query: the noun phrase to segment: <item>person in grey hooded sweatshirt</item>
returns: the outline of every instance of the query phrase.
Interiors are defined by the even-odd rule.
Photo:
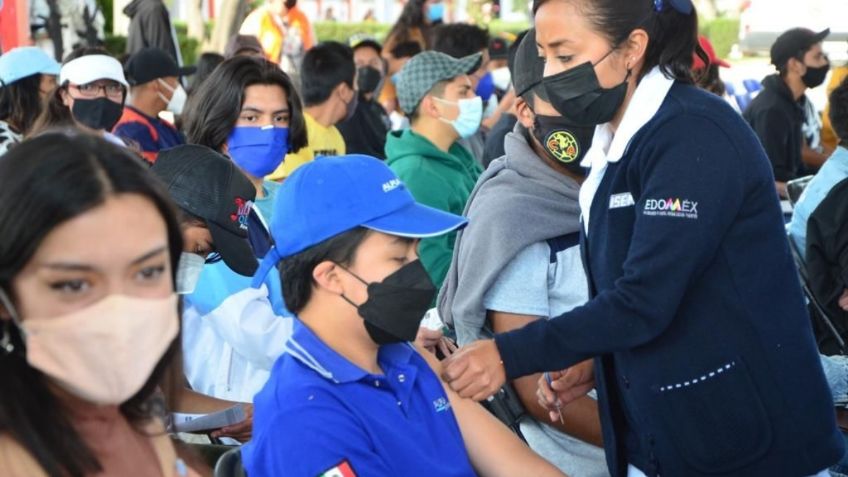
[[[594,127],[581,131],[564,125],[561,117],[547,100],[539,85],[544,67],[537,55],[534,30],[530,30],[521,43],[510,52],[518,125],[505,137],[505,156],[495,160],[479,179],[465,210],[470,225],[458,235],[450,268],[438,300],[440,317],[456,328],[458,341],[462,345],[481,338],[519,328],[533,321],[559,315],[588,301],[588,286],[579,249],[580,209],[578,199],[580,184],[586,175],[579,162],[590,144]],[[597,404],[592,397],[584,397],[561,410],[561,419],[551,422],[547,411],[538,403],[536,395],[538,375],[517,379],[512,383],[529,416],[521,421],[521,431],[531,448],[569,475],[576,477],[609,476],[605,462]]]

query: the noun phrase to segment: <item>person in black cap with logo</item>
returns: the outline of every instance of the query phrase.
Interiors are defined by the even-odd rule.
[[[478,182],[463,215],[469,218],[469,226],[458,232],[452,261],[438,301],[439,315],[456,328],[458,341],[462,345],[478,339],[522,327],[531,322],[559,315],[588,301],[588,288],[579,248],[579,214],[578,193],[586,171],[580,167],[580,159],[589,144],[575,142],[574,129],[562,124],[562,117],[553,107],[540,87],[543,65],[538,55],[534,30],[530,30],[518,46],[511,64],[517,98],[515,107],[519,122],[504,140],[506,155],[492,162]],[[536,400],[536,383],[541,374],[515,379],[512,383],[527,414],[521,421],[521,431],[531,448],[569,475],[601,477],[607,474],[601,440],[601,429],[596,400],[586,395],[562,410],[563,420],[551,423],[547,412]]]
[[[778,192],[782,198],[787,198],[785,183],[806,174],[802,153],[806,144],[802,128],[805,122],[806,90],[821,85],[824,81],[830,66],[827,56],[822,52],[822,42],[830,33],[829,29],[816,33],[808,29],[796,28],[781,34],[771,48],[771,61],[779,73],[766,77],[762,82],[764,89],[751,103],[743,115],[759,137],[772,165]]]
[[[161,154],[161,159],[150,168],[165,184],[174,202],[181,209],[185,250],[180,263],[180,273],[177,291],[185,294],[193,292],[199,275],[199,270],[188,270],[189,265],[222,260],[234,271],[244,276],[252,276],[259,264],[249,242],[248,228],[248,217],[256,192],[252,184],[234,164],[224,156],[204,146],[184,145],[165,150]]]
[[[181,115],[187,96],[180,82],[180,77],[195,73],[194,67],[179,68],[175,60],[164,51],[158,48],[151,47],[142,49],[130,57],[125,66],[125,74],[130,85],[130,98],[124,109],[122,116],[113,130],[114,134],[138,146],[143,157],[149,162],[155,162],[160,150],[169,148],[186,143],[185,139],[173,125],[159,118],[159,114],[167,110],[176,115]]]
[[[256,193],[253,185],[230,160],[209,148],[195,145],[184,145],[162,151],[158,160],[150,169],[163,182],[178,210],[183,239],[183,252],[180,258],[176,281],[177,294],[186,295],[194,292],[204,265],[222,261],[231,269],[244,276],[252,276],[259,265],[249,242],[249,224],[248,215]],[[172,409],[179,412],[204,413],[222,410],[233,406],[235,402],[218,399],[186,388],[176,394],[176,402],[169,404]],[[193,349],[194,342],[208,336],[208,332],[198,314],[186,309],[183,319],[183,340],[186,350]],[[252,405],[245,403],[246,420],[241,423],[215,430],[213,437],[232,437],[243,442],[249,440],[252,429]],[[208,361],[208,355],[185,354],[185,365]]]

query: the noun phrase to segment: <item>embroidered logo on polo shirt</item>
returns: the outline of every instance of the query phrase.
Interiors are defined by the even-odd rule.
[[[623,193],[615,194],[610,197],[609,210],[628,207],[635,205],[634,199],[631,193],[627,192],[628,193]]]
[[[332,468],[320,474],[319,473],[319,477],[356,477],[357,474],[354,471],[350,463],[346,459],[340,463]]]
[[[437,413],[445,412],[449,410],[451,406],[449,401],[444,397],[433,401],[434,408]]]
[[[679,218],[698,219],[698,202],[677,198],[670,198],[666,199],[648,199],[645,204],[644,215],[649,216],[676,217]]]

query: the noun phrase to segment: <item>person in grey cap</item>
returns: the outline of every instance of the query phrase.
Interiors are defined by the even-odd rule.
[[[544,66],[537,52],[535,30],[530,30],[514,50],[510,63],[516,97],[515,111],[519,122],[505,138],[505,155],[491,163],[478,182],[464,213],[470,224],[458,232],[451,266],[438,299],[439,315],[455,327],[459,344],[519,328],[531,322],[557,315],[584,304],[588,299],[588,287],[579,249],[580,216],[578,194],[585,175],[578,159],[580,152],[570,155],[560,145],[580,136],[564,122],[539,86]],[[520,430],[531,448],[567,474],[576,477],[601,477],[607,475],[597,403],[593,397],[584,396],[561,410],[562,420],[551,421],[547,411],[536,401],[538,374],[513,380],[511,384],[524,408],[524,417],[520,419]]]
[[[482,117],[482,100],[475,93],[468,75],[478,69],[482,55],[477,54],[458,59],[442,53],[427,51],[415,56],[402,68],[397,85],[398,103],[411,122],[411,128],[388,134],[386,148],[387,163],[407,186],[417,201],[450,213],[461,214],[468,198],[482,170],[469,151],[457,143],[460,138],[471,137],[479,127]],[[440,287],[449,267],[456,234],[452,234],[422,240],[420,248],[421,260],[436,286]]]

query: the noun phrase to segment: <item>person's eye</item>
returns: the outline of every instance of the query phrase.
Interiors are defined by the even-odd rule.
[[[405,256],[403,257],[396,257],[392,259],[402,264],[404,264],[408,262],[409,258]]]
[[[241,117],[241,121],[250,122],[255,122],[258,120],[258,116],[256,115],[246,115]]]
[[[562,64],[566,64],[572,61],[574,56],[570,55],[560,55],[556,57]]]
[[[277,123],[281,124],[288,125],[289,121],[289,116],[287,115],[279,115],[274,117],[274,122]]]
[[[48,286],[53,290],[65,294],[78,294],[84,292],[89,289],[91,284],[87,281],[82,279],[76,279],[72,280],[64,280],[51,283]]]
[[[89,93],[95,90],[95,86],[94,85],[86,84],[87,85],[82,85],[78,86],[79,91],[83,92],[84,93]]]
[[[155,281],[163,275],[165,271],[165,265],[154,266],[146,267],[140,270],[137,274],[138,278],[143,281]]]
[[[107,90],[108,94],[113,95],[118,95],[123,93],[123,88],[119,85],[109,85],[108,87],[107,85]]]

